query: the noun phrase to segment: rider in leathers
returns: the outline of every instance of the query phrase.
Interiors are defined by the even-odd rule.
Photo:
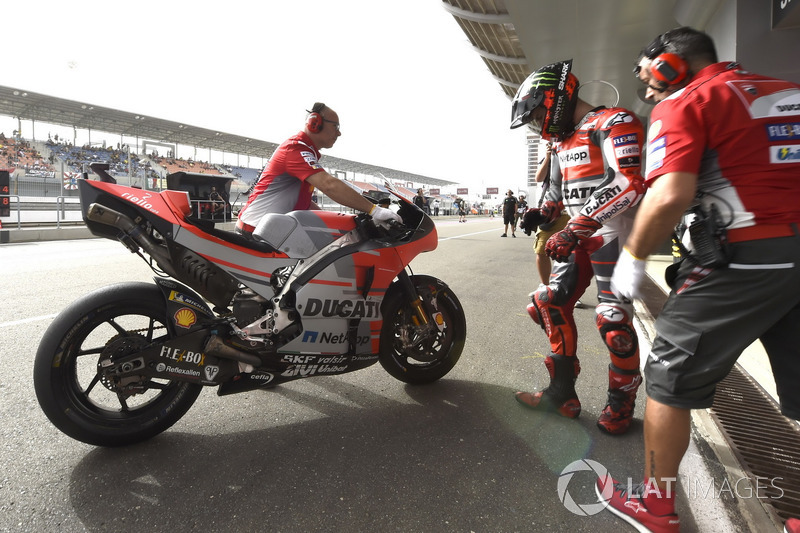
[[[642,123],[634,114],[622,108],[593,107],[577,97],[578,79],[570,72],[572,60],[546,66],[536,71],[521,85],[512,105],[512,128],[528,124],[544,138],[558,141],[551,167],[551,186],[540,211],[532,209],[526,214],[547,222],[560,216],[562,204],[571,217],[567,226],[548,240],[545,251],[555,262],[549,286],[542,285],[531,294],[530,315],[548,334],[552,353],[544,360],[551,378],[548,388],[535,393],[517,392],[516,399],[526,407],[556,411],[565,417],[576,418],[582,410],[574,386],[580,367],[577,355],[577,331],[573,315],[574,305],[588,287],[594,274],[597,281],[599,303],[596,308],[596,325],[610,353],[608,401],[597,422],[599,429],[611,434],[622,434],[630,427],[637,389],[640,383],[638,340],[632,323],[633,311],[631,302],[622,302],[610,291],[610,279],[623,245],[632,228],[635,210],[644,190],[640,167],[641,148],[644,138]]]

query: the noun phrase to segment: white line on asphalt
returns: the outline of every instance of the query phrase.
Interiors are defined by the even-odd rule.
[[[440,242],[452,239],[456,239],[480,234],[493,232],[497,230],[493,229],[490,229],[492,230],[487,230],[479,232],[472,233],[455,236],[451,237],[443,238],[439,239]]]
[[[57,314],[49,314],[51,315],[46,315],[24,319],[16,321],[6,322],[0,323],[0,328],[14,326],[37,321],[51,319],[57,316]]]

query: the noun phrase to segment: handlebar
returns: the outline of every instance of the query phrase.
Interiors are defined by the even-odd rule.
[[[408,240],[416,229],[394,220],[389,220],[385,222],[378,224],[368,214],[361,214],[356,216],[356,221],[358,225],[362,230],[367,238],[379,240],[383,241],[400,242]]]

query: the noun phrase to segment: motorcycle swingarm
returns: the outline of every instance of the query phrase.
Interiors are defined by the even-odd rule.
[[[98,370],[106,381],[121,387],[139,386],[144,383],[141,378],[188,382],[211,386],[222,383],[240,372],[238,363],[234,360],[219,358],[206,354],[203,349],[208,334],[207,330],[200,330],[160,343],[152,344],[141,350],[124,355],[101,359]]]

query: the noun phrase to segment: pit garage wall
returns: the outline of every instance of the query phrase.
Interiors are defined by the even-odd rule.
[[[800,0],[727,0],[721,3],[704,30],[714,38],[720,61],[735,60],[748,70],[761,74],[786,79],[800,83],[800,22],[794,23],[793,20],[800,20]],[[773,4],[781,4],[782,1],[788,14],[783,20],[783,26],[790,25],[796,27],[783,27],[773,28],[772,19]],[[680,20],[680,24],[693,25],[691,21]]]

